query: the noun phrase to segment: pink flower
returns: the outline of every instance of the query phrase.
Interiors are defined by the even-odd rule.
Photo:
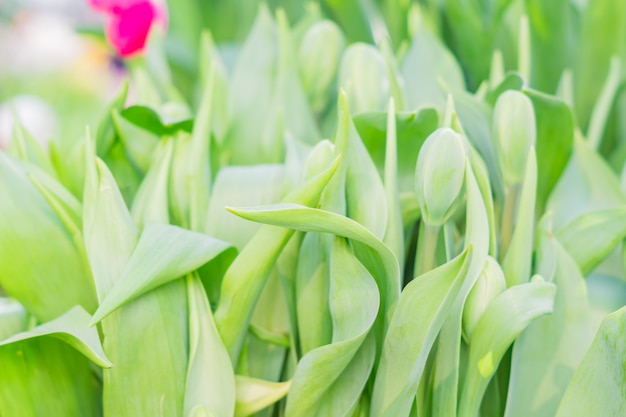
[[[129,57],[142,52],[145,46],[151,27],[154,22],[159,22],[165,27],[167,24],[167,14],[163,6],[150,0],[88,0],[92,8],[108,15],[108,19],[105,30],[106,36],[109,42],[116,50],[121,57]]]

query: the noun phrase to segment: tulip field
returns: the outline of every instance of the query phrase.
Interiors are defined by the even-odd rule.
[[[0,417],[626,417],[626,2],[619,0],[266,0],[77,0],[84,12],[70,34],[93,48],[72,75],[50,85],[31,75],[2,75],[12,62],[0,59],[0,101],[24,89],[58,99],[56,132],[22,115],[22,108],[8,98],[5,117],[0,104]],[[10,136],[2,140],[2,120],[11,121]],[[104,71],[95,73],[95,55]]]

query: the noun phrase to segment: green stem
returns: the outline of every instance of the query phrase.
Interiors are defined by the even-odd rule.
[[[416,255],[415,276],[418,276],[435,268],[436,266],[436,250],[438,237],[440,226],[427,225],[423,220],[420,225]]]
[[[452,260],[456,254],[455,252],[454,235],[454,223],[451,221],[447,221],[443,227],[445,245],[446,257],[446,261]]]
[[[515,217],[515,212],[519,190],[517,186],[509,186],[505,192],[504,208],[502,213],[500,235],[500,260],[503,260],[507,252],[513,233]]]

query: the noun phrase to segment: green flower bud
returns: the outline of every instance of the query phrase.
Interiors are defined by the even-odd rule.
[[[465,335],[470,338],[479,320],[491,301],[506,289],[506,283],[503,271],[497,261],[493,257],[488,257],[485,265],[479,277],[470,292],[466,300],[463,312],[463,330]]]
[[[463,136],[448,128],[439,128],[427,138],[419,152],[416,169],[416,195],[425,223],[432,226],[442,226],[453,214],[461,200],[465,174],[466,154]]]
[[[300,72],[303,85],[312,107],[316,112],[322,110],[332,96],[331,91],[336,76],[340,58],[345,45],[343,34],[336,24],[326,19],[313,25],[306,33],[301,43],[299,51],[299,58]]]
[[[335,146],[329,140],[322,140],[315,145],[311,151],[305,162],[303,173],[304,179],[307,180],[317,175],[326,169],[331,164],[335,157]]]
[[[365,112],[385,111],[389,97],[390,84],[384,59],[380,51],[373,46],[361,43],[357,43],[350,46],[344,53],[339,72],[339,86],[346,91],[350,109],[352,114],[357,114]]]
[[[527,157],[530,149],[536,143],[536,129],[534,109],[531,101],[525,94],[513,90],[509,90],[500,95],[495,106],[493,118],[493,134],[496,141],[498,157],[506,186],[517,184],[522,181],[524,175]]]

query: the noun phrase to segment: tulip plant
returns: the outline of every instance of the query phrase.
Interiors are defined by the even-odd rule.
[[[202,15],[203,6],[192,1],[170,2],[89,0],[94,8],[106,14],[106,37],[126,62],[130,76],[99,122],[66,147],[53,140],[45,151],[20,124],[0,160],[0,417],[132,417],[333,416],[376,417],[577,417],[626,415],[626,185],[625,79],[626,37],[590,47],[608,26],[626,28],[626,2],[580,1],[350,1],[313,3],[292,26],[287,11],[261,6],[247,39],[233,54],[205,29],[187,70],[163,34],[169,23],[173,38],[182,32],[180,15]],[[580,61],[573,59],[566,41],[572,35],[582,45]],[[591,72],[602,83],[594,95],[584,82]],[[576,13],[551,21],[559,8]],[[227,37],[222,21],[219,40]]]

